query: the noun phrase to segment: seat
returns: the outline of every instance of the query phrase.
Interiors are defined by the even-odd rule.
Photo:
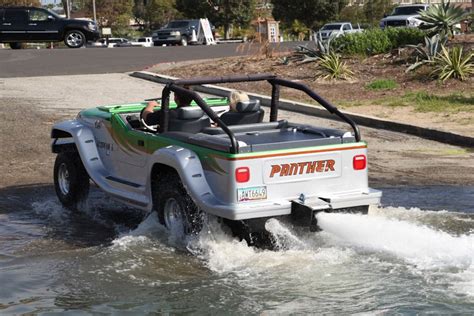
[[[260,106],[260,100],[249,100],[236,103],[236,112],[230,111],[226,112],[220,117],[223,122],[227,125],[253,124],[262,122],[264,115],[264,110]]]
[[[174,131],[192,133],[196,133],[200,132],[204,128],[210,126],[210,121],[209,117],[205,116],[203,111],[199,108],[193,107],[181,107],[170,112],[168,128],[169,131]]]

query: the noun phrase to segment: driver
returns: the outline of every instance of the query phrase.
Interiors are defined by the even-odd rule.
[[[154,107],[159,106],[159,103],[155,101],[149,101],[147,105],[142,112],[142,117],[146,124],[151,125],[158,125],[160,121],[160,111],[154,111]],[[183,107],[190,106],[192,99],[189,95],[179,95],[176,93],[174,93],[174,100],[178,108]],[[170,117],[173,117],[175,114],[175,110],[170,110]],[[189,87],[185,86],[183,87],[189,89]]]

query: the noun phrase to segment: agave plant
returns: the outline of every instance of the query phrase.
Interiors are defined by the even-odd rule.
[[[459,46],[448,49],[444,46],[442,46],[442,51],[435,57],[435,61],[436,65],[432,73],[434,75],[435,75],[443,82],[452,77],[464,81],[470,76],[474,74],[474,53],[472,52],[465,55],[463,53],[463,48]]]
[[[331,51],[330,53],[323,55],[320,59],[318,66],[320,71],[319,78],[326,79],[350,79],[354,74],[349,68],[346,63],[342,61],[339,55]]]
[[[407,47],[411,47],[415,49],[416,62],[407,68],[406,72],[413,71],[426,64],[434,63],[436,57],[441,50],[441,47],[447,43],[447,37],[437,34],[431,37],[425,37],[425,44],[413,45],[407,45]]]
[[[431,34],[444,34],[449,37],[453,36],[455,30],[459,29],[457,25],[464,19],[469,15],[459,6],[452,5],[450,1],[446,2],[442,0],[440,4],[431,6],[425,11],[420,11],[420,15],[419,19],[423,22],[419,27],[426,30]]]
[[[320,38],[316,38],[315,42],[316,46],[316,49],[311,48],[306,45],[298,45],[295,49],[293,53],[290,57],[283,61],[286,65],[291,61],[298,62],[302,64],[304,63],[315,62],[319,60],[323,56],[330,53],[330,52],[334,51],[331,44],[332,40],[337,37],[335,35],[331,35],[326,41]]]

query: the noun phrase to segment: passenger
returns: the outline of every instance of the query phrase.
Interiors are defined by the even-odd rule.
[[[142,112],[142,117],[146,124],[151,125],[158,125],[160,121],[160,111],[154,111],[155,107],[161,105],[156,101],[149,101],[147,105]],[[190,106],[192,99],[189,95],[179,95],[176,93],[174,93],[174,100],[178,108],[183,107]],[[173,115],[174,110],[170,110],[170,114]],[[189,89],[189,87],[185,86],[183,87]]]
[[[235,90],[231,92],[229,96],[229,111],[232,112],[237,112],[237,111],[236,107],[237,103],[242,102],[249,101],[249,96],[244,92],[239,90]]]

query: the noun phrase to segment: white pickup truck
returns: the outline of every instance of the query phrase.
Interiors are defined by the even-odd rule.
[[[334,23],[328,23],[323,26],[316,34],[316,38],[320,40],[327,40],[330,36],[338,37],[347,33],[363,32],[362,31],[364,30],[360,28],[360,25],[357,26],[357,28],[354,28],[350,22],[336,22]]]

